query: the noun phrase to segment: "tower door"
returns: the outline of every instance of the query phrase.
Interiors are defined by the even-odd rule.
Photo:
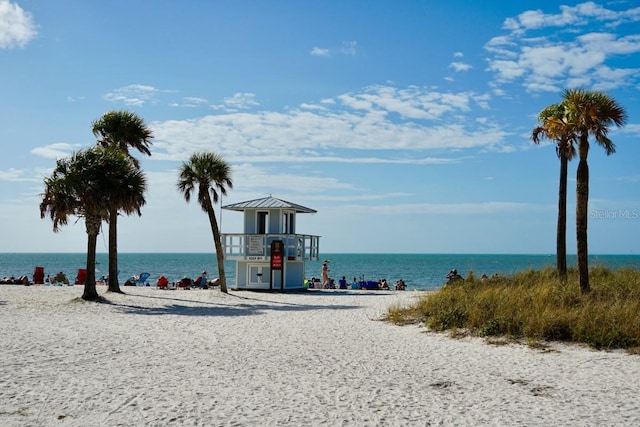
[[[248,272],[248,286],[265,287],[263,286],[269,287],[270,275],[270,268],[268,264],[249,264],[247,272]]]

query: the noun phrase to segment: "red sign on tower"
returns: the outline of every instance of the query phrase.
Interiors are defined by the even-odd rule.
[[[271,242],[271,270],[282,270],[283,262],[283,240],[275,240]]]

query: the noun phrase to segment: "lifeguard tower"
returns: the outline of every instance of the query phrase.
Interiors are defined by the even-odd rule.
[[[244,212],[244,233],[221,233],[225,260],[236,260],[236,282],[232,289],[253,290],[295,290],[304,288],[305,272],[305,261],[317,261],[319,252],[319,236],[296,233],[296,213],[316,213],[315,210],[270,196],[269,197],[223,206],[222,209]]]

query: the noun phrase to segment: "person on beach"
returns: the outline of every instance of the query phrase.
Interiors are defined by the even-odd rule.
[[[463,277],[458,274],[457,269],[452,269],[445,277],[447,280],[446,284],[451,284],[460,281],[464,281]]]
[[[347,282],[345,276],[341,276],[343,277],[339,280],[339,288],[342,289],[347,289]]]
[[[207,271],[203,271],[201,274],[194,282],[195,287],[197,287],[203,289],[208,289]]]
[[[396,282],[395,287],[395,289],[398,290],[406,290],[406,285],[403,279],[401,278]]]
[[[62,284],[69,285],[69,281],[66,275],[61,271],[55,276],[54,281],[57,284]]]
[[[330,282],[328,274],[329,271],[328,266],[329,260],[324,260],[322,267],[321,275],[322,279],[322,288],[327,289],[329,288],[330,284]]]

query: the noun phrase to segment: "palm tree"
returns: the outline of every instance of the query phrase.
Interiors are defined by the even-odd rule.
[[[557,234],[556,238],[557,260],[557,270],[561,281],[566,282],[567,276],[566,248],[567,196],[568,166],[568,162],[574,158],[576,153],[574,143],[576,139],[571,127],[564,118],[564,108],[562,104],[552,104],[541,111],[538,118],[541,125],[533,129],[531,137],[534,143],[539,144],[542,138],[553,139],[556,143],[556,153],[560,160],[559,194],[558,202]]]
[[[233,186],[231,179],[231,168],[221,156],[209,152],[194,153],[187,162],[183,163],[179,171],[178,190],[183,194],[186,201],[190,201],[192,192],[197,190],[198,203],[208,215],[214,241],[217,260],[221,291],[227,293],[226,277],[224,271],[224,255],[222,247],[221,238],[214,210],[212,205],[218,202],[220,195],[227,195],[227,187],[232,190]]]
[[[130,188],[132,192],[137,192],[146,185],[144,177],[128,158],[118,151],[96,147],[95,148],[75,153],[70,158],[58,160],[56,167],[50,177],[45,179],[45,189],[40,207],[41,218],[50,217],[53,222],[53,232],[58,232],[61,226],[67,224],[70,216],[84,217],[87,236],[87,258],[86,263],[87,275],[82,298],[86,300],[96,300],[100,298],[96,290],[95,275],[96,243],[102,221],[108,219],[109,195],[114,187]],[[105,169],[111,172],[105,175]]]
[[[129,148],[133,148],[147,155],[151,155],[150,149],[152,133],[139,116],[131,112],[122,110],[107,112],[99,119],[92,123],[92,132],[98,138],[98,144],[104,147],[110,146],[118,149],[132,160],[136,168],[140,169],[140,162],[129,153]],[[123,205],[113,204],[109,212],[109,275],[108,290],[114,292],[121,292],[118,282],[117,247],[117,221],[119,208],[128,213],[132,212],[125,207],[126,203]]]
[[[582,89],[564,90],[562,104],[564,108],[564,117],[572,128],[578,143],[578,149],[579,161],[576,180],[576,222],[577,258],[580,288],[583,293],[589,292],[590,288],[588,272],[588,251],[587,228],[589,185],[589,169],[587,161],[589,146],[589,137],[593,136],[598,144],[604,148],[607,156],[615,152],[615,145],[608,137],[609,127],[613,124],[620,127],[626,123],[627,117],[626,110],[607,94],[599,91],[586,91]]]

